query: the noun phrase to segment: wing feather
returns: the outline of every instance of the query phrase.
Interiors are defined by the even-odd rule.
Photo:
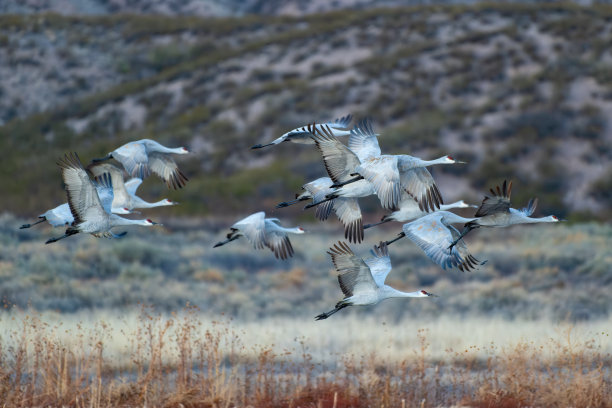
[[[189,179],[181,172],[176,163],[168,154],[152,152],[153,153],[149,153],[149,166],[152,172],[164,180],[169,188],[177,189],[183,187]]]
[[[365,118],[355,125],[351,132],[348,143],[348,148],[356,154],[361,161],[363,161],[368,158],[372,157],[381,156],[381,150],[377,138],[378,134],[373,133],[371,121],[367,118]]]
[[[355,172],[356,167],[360,164],[358,157],[350,150],[333,136],[331,130],[326,126],[321,127],[312,125],[313,133],[312,137],[318,149],[322,155],[326,169],[333,182],[342,182],[352,178],[351,174]]]
[[[377,286],[374,280],[367,264],[360,258],[355,255],[345,242],[339,242],[328,250],[337,271],[341,273],[338,277],[339,284],[344,295],[348,297],[352,296],[356,293],[365,292],[376,290]]]
[[[498,184],[495,189],[491,188],[492,197],[485,196],[480,206],[477,210],[475,214],[476,217],[481,217],[493,214],[506,212],[510,212],[510,197],[512,185],[512,180],[508,185],[505,179],[501,188]]]

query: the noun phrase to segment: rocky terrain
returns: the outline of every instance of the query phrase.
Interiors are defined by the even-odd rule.
[[[316,150],[303,146],[283,145],[253,152],[249,146],[269,140],[294,127],[351,113],[357,118],[372,117],[384,153],[407,153],[432,158],[448,153],[469,163],[465,165],[436,167],[433,172],[447,201],[463,198],[477,202],[488,188],[506,178],[514,180],[513,202],[520,207],[532,196],[540,197],[539,214],[553,213],[571,219],[610,219],[612,205],[612,114],[612,8],[605,6],[502,4],[448,5],[351,9],[300,16],[251,15],[240,18],[112,14],[112,3],[91,1],[82,4],[107,5],[110,13],[86,16],[65,16],[54,14],[0,15],[0,138],[3,209],[23,215],[33,216],[65,200],[55,162],[65,151],[77,151],[85,162],[129,140],[148,137],[170,145],[187,145],[195,154],[179,161],[191,181],[184,190],[169,192],[157,182],[146,180],[143,196],[166,195],[181,202],[176,212],[203,216],[221,212],[229,217],[272,206],[292,196],[302,183],[325,174]],[[378,211],[377,206],[374,201],[365,208]],[[302,214],[300,208],[287,213]]]

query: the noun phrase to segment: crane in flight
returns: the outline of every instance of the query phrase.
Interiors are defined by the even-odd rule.
[[[97,237],[118,238],[126,234],[114,234],[111,229],[118,226],[127,226],[131,225],[150,226],[159,224],[148,219],[140,220],[126,219],[110,212],[103,206],[94,184],[82,164],[76,153],[69,153],[58,161],[66,189],[70,211],[75,221],[66,229],[64,236],[49,239],[46,244],[52,243],[78,233],[89,233]]]
[[[398,209],[390,214],[383,216],[380,222],[365,225],[364,230],[381,224],[393,221],[405,223],[419,218],[429,213],[422,210],[417,203],[416,199],[404,191],[402,191],[402,198]],[[462,199],[453,203],[440,205],[440,210],[445,211],[456,208],[475,208],[478,206],[465,203]]]
[[[287,234],[302,234],[306,231],[300,227],[288,228],[281,227],[277,218],[265,218],[265,212],[261,211],[250,215],[232,225],[229,232],[226,236],[227,239],[214,245],[215,248],[222,246],[243,236],[247,238],[256,249],[262,249],[267,246],[274,254],[276,258],[284,260],[294,255],[294,251]]]
[[[93,164],[113,158],[120,162],[131,177],[136,177],[143,179],[153,173],[166,182],[168,188],[178,189],[183,187],[188,180],[178,167],[171,154],[178,154],[180,155],[190,153],[185,147],[173,148],[168,148],[155,141],[148,139],[143,139],[130,142],[112,151],[106,157],[92,160]]]
[[[362,214],[357,198],[345,197],[339,197],[325,202],[325,196],[333,192],[331,186],[334,182],[328,177],[322,177],[301,186],[305,191],[300,194],[296,194],[296,199],[292,201],[279,203],[275,208],[283,208],[294,204],[298,202],[312,199],[314,203],[324,201],[321,205],[316,206],[315,215],[317,219],[325,222],[333,210],[344,227],[345,238],[354,243],[361,243],[364,237]]]
[[[116,207],[126,208],[130,210],[137,208],[141,209],[146,208],[152,208],[162,206],[171,206],[179,204],[166,198],[155,202],[148,202],[137,196],[136,192],[138,188],[142,183],[142,179],[135,177],[127,181],[124,180],[123,170],[116,166],[110,163],[93,163],[88,166],[88,170],[93,174],[95,180],[104,175],[110,175],[113,193],[113,206]]]
[[[469,271],[485,264],[487,261],[482,262],[478,260],[471,254],[463,241],[458,241],[458,244],[449,251],[449,246],[453,240],[459,236],[459,231],[450,224],[471,222],[475,218],[465,218],[448,211],[437,211],[426,215],[414,221],[404,224],[402,228],[402,232],[394,239],[386,242],[387,246],[402,238],[407,237],[412,241],[434,262],[440,266],[445,270],[448,268],[456,268],[462,271]]]
[[[372,305],[389,298],[396,298],[415,297],[419,298],[437,296],[424,290],[420,290],[413,292],[403,292],[389,286],[384,283],[392,267],[386,243],[382,242],[371,250],[372,257],[364,259],[357,257],[346,243],[338,242],[328,251],[336,269],[339,273],[338,280],[341,289],[345,297],[335,305],[334,309],[316,316],[315,320],[326,319],[343,308],[356,305]]]
[[[94,183],[95,188],[103,208],[106,212],[116,214],[130,214],[134,212],[125,206],[115,205],[113,190],[111,186],[111,179],[109,173],[101,173]],[[20,225],[20,229],[28,228],[46,221],[53,227],[68,226],[73,224],[74,218],[72,214],[68,203],[64,203],[54,208],[49,210],[38,216],[38,220],[33,223]]]
[[[351,133],[348,128],[352,119],[352,114],[347,115],[336,119],[332,121],[316,124],[311,124],[294,129],[284,134],[278,138],[267,144],[258,144],[251,147],[251,149],[257,149],[286,142],[291,142],[301,144],[314,144],[314,143],[310,136],[313,134],[315,128],[320,128],[325,125],[330,128],[334,136],[338,137],[341,136],[347,136]]]
[[[419,208],[426,212],[433,211],[440,208],[443,200],[438,188],[426,167],[438,164],[445,164],[466,163],[447,155],[434,160],[423,160],[417,157],[404,154],[398,155],[382,155],[378,140],[378,134],[374,133],[371,122],[367,117],[355,125],[351,132],[348,144],[348,148],[356,154],[360,162],[353,174],[353,178],[334,184],[334,187],[339,187],[355,182],[363,178],[371,182],[384,208],[393,209],[398,207],[402,198],[401,190],[404,190],[415,198],[419,204]]]
[[[495,190],[491,188],[492,197],[485,196],[480,206],[475,213],[476,218],[466,223],[462,231],[450,245],[448,249],[452,249],[457,243],[461,239],[472,230],[481,227],[505,227],[518,224],[549,223],[555,223],[560,221],[558,217],[554,215],[536,218],[531,217],[537,205],[538,199],[530,199],[526,207],[522,209],[515,209],[510,207],[510,199],[512,187],[512,180],[508,184],[505,179],[501,186],[496,186]]]

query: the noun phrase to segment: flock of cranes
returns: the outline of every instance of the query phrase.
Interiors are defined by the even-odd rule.
[[[115,227],[134,225],[151,226],[159,224],[149,219],[128,219],[117,214],[132,214],[137,209],[176,205],[177,203],[167,199],[151,203],[137,197],[136,192],[143,178],[153,173],[160,177],[170,187],[179,188],[185,185],[187,178],[180,170],[170,154],[185,154],[189,151],[184,148],[170,149],[152,140],[144,139],[125,144],[101,159],[96,159],[85,169],[76,153],[68,153],[58,161],[67,194],[68,202],[63,204],[40,215],[38,221],[31,224],[24,224],[20,228],[27,228],[45,221],[55,227],[67,226],[64,235],[46,240],[47,244],[52,243],[78,233],[88,233],[97,237],[118,238],[125,236],[125,232],[117,234],[111,230]],[[121,163],[131,178],[125,182],[122,169],[105,161],[113,157]]]
[[[294,200],[279,203],[275,208],[284,208],[303,201],[312,201],[303,208],[316,207],[315,217],[325,221],[333,211],[344,226],[344,236],[351,243],[361,243],[364,239],[364,230],[389,221],[403,222],[402,230],[397,237],[374,246],[368,258],[356,257],[346,242],[339,241],[328,252],[338,273],[338,281],[344,297],[331,311],[317,315],[316,320],[325,319],[343,308],[354,305],[371,305],[391,297],[430,297],[435,295],[424,290],[402,292],[384,284],[391,267],[388,246],[404,237],[412,241],[434,262],[444,269],[455,268],[461,271],[470,271],[485,263],[471,254],[462,238],[472,230],[481,227],[504,227],[516,224],[560,221],[556,216],[531,218],[538,200],[531,200],[525,209],[519,210],[510,207],[511,182],[490,190],[493,195],[485,198],[480,206],[470,205],[462,201],[445,205],[441,194],[427,166],[465,163],[447,155],[430,161],[404,154],[398,155],[383,154],[370,120],[365,118],[349,129],[352,115],[324,123],[313,123],[290,131],[269,143],[254,145],[252,150],[287,142],[315,145],[321,155],[328,175],[304,184]],[[285,259],[294,253],[287,234],[305,232],[300,228],[282,228],[276,218],[266,219],[264,212],[259,212],[233,224],[225,241],[217,243],[215,248],[244,236],[257,248],[269,247],[277,258]],[[358,198],[376,195],[382,208],[390,211],[379,223],[364,225]],[[474,218],[460,217],[449,209],[477,207]],[[459,231],[453,224],[463,224],[463,232]],[[348,136],[347,144],[342,143],[338,138]]]
[[[413,156],[382,154],[371,120],[363,119],[351,128],[352,115],[324,123],[315,123],[291,130],[269,143],[254,145],[252,150],[287,142],[315,145],[322,157],[328,175],[305,184],[294,200],[280,203],[275,207],[282,208],[304,201],[311,201],[304,209],[315,207],[315,217],[322,221],[327,220],[333,211],[344,226],[344,236],[351,243],[361,243],[364,239],[364,230],[392,221],[403,223],[402,230],[395,238],[374,246],[370,257],[362,258],[356,256],[346,242],[340,241],[328,250],[338,275],[338,281],[344,297],[331,311],[317,315],[316,320],[325,319],[343,308],[354,305],[371,305],[391,297],[431,297],[435,295],[424,290],[402,292],[385,284],[385,280],[392,268],[388,247],[405,236],[414,243],[434,262],[444,269],[455,268],[461,271],[470,271],[485,263],[472,255],[462,238],[472,230],[482,227],[504,227],[516,224],[560,221],[555,215],[538,218],[531,217],[538,201],[531,199],[526,208],[519,210],[510,207],[512,182],[491,189],[492,196],[486,196],[479,207],[462,201],[446,204],[427,166],[464,163],[447,155],[430,161]],[[182,188],[188,180],[171,156],[189,153],[185,147],[168,148],[148,138],[125,144],[99,159],[94,159],[85,169],[76,153],[70,153],[58,161],[67,194],[68,202],[41,214],[37,222],[20,226],[27,228],[45,221],[54,226],[67,226],[64,235],[50,239],[45,243],[51,243],[78,233],[88,233],[98,237],[121,238],[126,232],[116,234],[111,230],[116,227],[132,225],[149,226],[158,224],[148,219],[127,219],[119,215],[133,213],[140,209],[178,204],[167,199],[150,203],[137,196],[136,192],[143,179],[153,173],[162,179],[169,188]],[[304,234],[302,227],[284,228],[278,218],[268,218],[260,211],[234,223],[224,241],[218,242],[215,248],[244,237],[257,249],[269,248],[276,257],[283,260],[293,256],[294,251],[288,234]],[[382,208],[390,211],[380,222],[364,225],[358,198],[376,195]],[[462,217],[448,210],[469,207],[478,208],[472,218]],[[120,163],[123,169],[106,161],[111,158]],[[347,136],[347,145],[337,138]],[[456,228],[456,224],[464,224],[461,232]],[[126,182],[124,173],[131,177]]]

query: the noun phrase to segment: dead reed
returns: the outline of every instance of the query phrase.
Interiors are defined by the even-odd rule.
[[[167,318],[158,315],[148,308],[142,308],[137,325],[120,333],[125,339],[124,353],[110,357],[104,346],[113,340],[109,324],[102,321],[69,329],[44,322],[35,312],[24,316],[13,331],[0,334],[0,405],[7,407],[57,406],[80,407],[330,407],[419,407],[461,405],[480,407],[559,406],[588,407],[612,407],[611,358],[595,340],[577,341],[571,329],[544,345],[522,341],[510,347],[499,347],[492,343],[485,351],[474,346],[461,350],[447,350],[447,359],[430,358],[428,330],[417,331],[418,345],[407,357],[395,359],[375,353],[363,355],[346,354],[325,362],[314,361],[306,338],[296,338],[294,349],[280,349],[273,344],[262,345],[244,344],[245,333],[235,330],[231,321],[203,323],[196,308],[188,308]]]

